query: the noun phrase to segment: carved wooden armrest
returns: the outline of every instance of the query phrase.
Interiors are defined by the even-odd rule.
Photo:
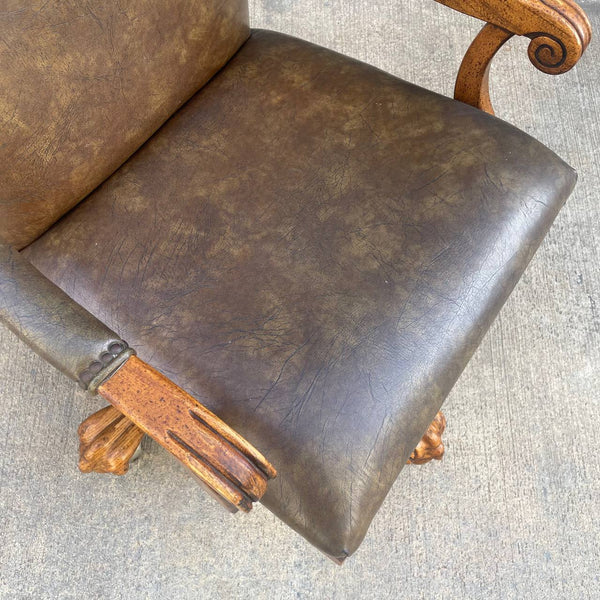
[[[200,403],[164,376],[133,355],[108,379],[99,385],[97,393],[112,404],[86,419],[79,428],[80,444],[80,469],[84,472],[94,471],[122,475],[127,471],[129,462],[145,433],[149,435],[189,468],[213,495],[233,511],[237,509],[247,512],[252,508],[252,503],[260,499],[266,491],[267,481],[277,476],[275,469],[254,447]]]
[[[502,45],[514,35],[522,35],[531,39],[528,50],[529,59],[536,68],[548,74],[558,74],[566,72],[577,63],[591,40],[591,25],[584,11],[572,0],[435,0],[438,2],[463,13],[487,22],[468,50],[461,65],[455,86],[455,98],[459,100],[493,114],[489,93],[489,72],[491,61]]]

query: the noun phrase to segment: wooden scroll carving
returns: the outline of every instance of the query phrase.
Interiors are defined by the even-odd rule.
[[[441,460],[444,454],[445,449],[441,438],[446,426],[446,420],[444,415],[440,410],[430,425],[427,431],[411,455],[407,462],[413,464],[424,464],[434,459]]]
[[[455,90],[455,98],[493,114],[489,93],[489,71],[491,60],[503,44],[514,35],[522,35],[531,39],[528,50],[529,59],[536,68],[548,74],[558,74],[566,72],[576,64],[589,44],[591,37],[591,25],[585,13],[573,0],[435,0],[442,4],[488,23],[476,38],[466,54],[458,74]]]
[[[145,432],[181,461],[207,488],[231,510],[250,511],[253,503],[265,494],[268,480],[276,476],[276,470],[254,447],[200,403],[164,376],[133,355],[112,377],[99,386],[98,393],[112,404],[86,419],[80,427],[80,469],[85,472],[93,471],[120,474],[127,472],[128,464]]]

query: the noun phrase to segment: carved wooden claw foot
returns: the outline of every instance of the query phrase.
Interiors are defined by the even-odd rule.
[[[145,433],[113,406],[110,405],[91,415],[77,428],[80,440],[79,457],[79,469],[85,473],[93,472],[123,475],[128,471],[130,462]]]
[[[430,425],[427,431],[411,455],[407,462],[418,465],[427,463],[433,459],[437,460],[441,460],[444,454],[445,449],[441,438],[446,426],[446,418],[440,410]]]

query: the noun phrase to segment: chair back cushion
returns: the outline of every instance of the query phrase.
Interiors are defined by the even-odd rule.
[[[6,0],[0,15],[0,237],[19,248],[30,243],[113,172],[230,59],[249,36],[247,0]]]

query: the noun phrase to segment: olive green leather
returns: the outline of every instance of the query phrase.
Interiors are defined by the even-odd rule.
[[[13,331],[36,352],[54,366],[87,389],[94,376],[111,367],[127,355],[127,344],[117,335],[45,277],[21,255],[7,244],[0,243],[0,322]]]
[[[81,0],[54,2],[39,2],[35,0],[4,0],[0,13],[0,237],[19,248],[31,242],[121,165],[158,127],[223,66],[248,37],[247,0]]]
[[[147,360],[204,403],[261,450],[279,472],[262,502],[326,554],[342,559],[357,548],[384,497],[530,259],[576,181],[574,171],[540,143],[501,120],[314,45],[271,32],[256,31],[226,67],[100,188],[24,252],[28,258],[72,297],[126,337]]]

